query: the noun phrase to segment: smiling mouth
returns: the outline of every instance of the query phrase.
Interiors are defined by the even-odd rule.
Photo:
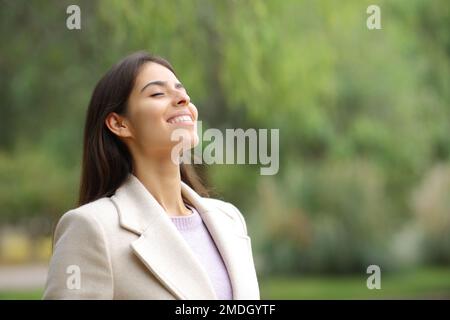
[[[180,115],[182,116],[177,116],[172,118],[166,121],[170,124],[193,124],[194,122],[191,116],[185,115]]]

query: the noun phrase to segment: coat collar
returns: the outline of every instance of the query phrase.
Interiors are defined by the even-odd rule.
[[[125,182],[119,187],[111,198],[118,207],[119,211],[119,218],[121,226],[128,230],[140,235],[152,224],[154,219],[160,222],[162,214],[166,218],[161,220],[170,221],[162,207],[153,196],[145,187],[136,176],[130,173]],[[181,187],[182,195],[190,201],[199,212],[207,212],[212,210],[210,204],[202,200],[200,196],[185,183],[181,181]]]
[[[177,299],[217,299],[214,289],[206,271],[176,228],[162,207],[145,187],[134,175],[130,174],[125,182],[111,198],[117,208],[119,215],[119,222],[122,227],[141,236],[131,244],[134,252],[147,267]],[[250,238],[246,235],[236,232],[235,222],[228,215],[218,212],[219,208],[206,199],[201,197],[182,181],[182,195],[197,209],[209,231],[223,259],[228,271],[233,291],[233,299],[256,299],[255,292],[249,288],[255,287],[256,276],[249,280],[248,273],[254,274],[253,263],[251,257]]]

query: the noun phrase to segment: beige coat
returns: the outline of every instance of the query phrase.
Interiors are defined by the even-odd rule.
[[[161,206],[134,175],[129,175],[127,180],[111,198],[105,197],[70,211],[63,215],[56,228],[53,255],[50,263],[44,299],[218,299],[205,270]],[[182,182],[182,195],[197,209],[216,244],[222,256],[230,277],[234,299],[259,299],[259,288],[252,255],[251,242],[244,219],[238,209],[231,204],[219,200],[201,197],[187,185]]]

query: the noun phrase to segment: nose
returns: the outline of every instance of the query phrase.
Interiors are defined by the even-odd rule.
[[[185,92],[178,92],[176,96],[175,97],[175,102],[176,106],[185,106],[189,105],[190,101],[190,99],[189,95]]]

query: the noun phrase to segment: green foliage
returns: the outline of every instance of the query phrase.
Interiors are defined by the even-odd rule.
[[[56,157],[52,157],[52,153],[44,150],[40,150],[28,145],[15,151],[10,154],[4,152],[0,153],[0,175],[1,179],[0,190],[0,202],[3,208],[0,218],[2,222],[8,221],[23,222],[27,219],[35,217],[50,217],[54,219],[75,205],[78,181],[77,168],[67,168],[63,167]]]
[[[450,263],[450,196],[450,166],[439,165],[430,169],[425,176],[423,181],[417,188],[413,194],[412,201],[412,207],[416,220],[416,228],[419,228],[423,237],[424,254],[429,263],[447,265]]]

